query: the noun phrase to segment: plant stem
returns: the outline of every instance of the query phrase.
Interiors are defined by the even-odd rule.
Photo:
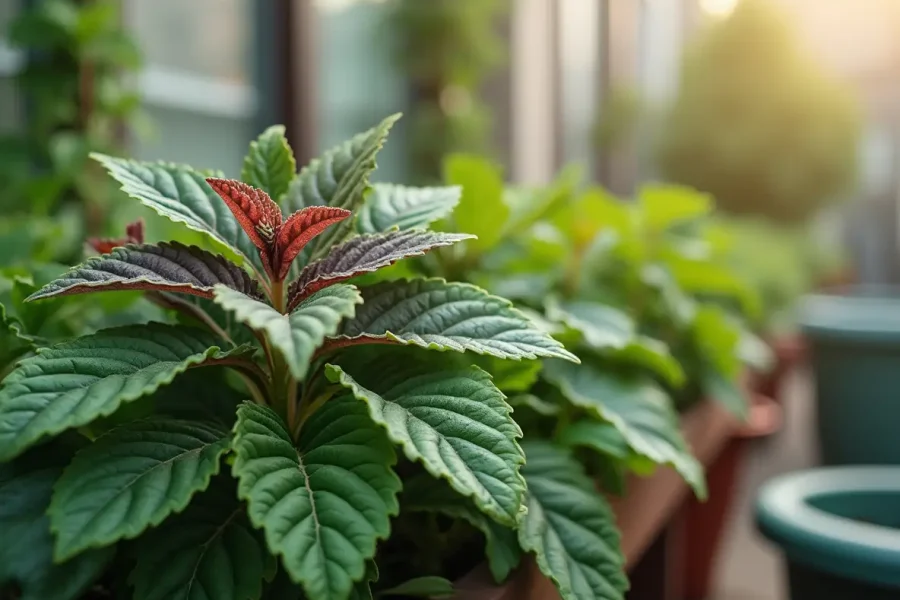
[[[294,441],[298,437],[303,425],[308,418],[313,414],[333,396],[335,392],[333,388],[324,392],[312,401],[305,404],[300,411],[297,421],[292,430]]]
[[[285,299],[285,288],[283,280],[273,280],[271,283],[270,299],[274,308],[279,312],[283,314],[285,313],[286,304]]]

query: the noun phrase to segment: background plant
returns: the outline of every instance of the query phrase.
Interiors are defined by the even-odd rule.
[[[776,220],[795,222],[806,219],[825,204],[849,192],[855,178],[859,128],[856,108],[848,90],[829,77],[804,51],[794,31],[767,0],[742,0],[730,17],[711,26],[685,54],[679,92],[663,124],[659,155],[661,169],[666,178],[712,193],[721,208],[732,213],[764,215]]]
[[[417,0],[396,0],[390,10],[387,27],[394,49],[394,62],[411,84],[414,101],[410,111],[408,155],[412,179],[416,181],[433,182],[439,180],[441,160],[446,153],[458,151],[484,153],[488,151],[493,116],[489,107],[479,99],[481,87],[494,69],[501,65],[505,57],[503,42],[497,31],[497,21],[508,9],[508,0],[440,0],[424,3]]]
[[[134,43],[122,30],[118,1],[106,0],[83,2],[72,0],[49,0],[35,3],[18,12],[8,27],[7,40],[24,55],[23,66],[14,79],[26,112],[21,131],[0,138],[0,210],[4,215],[3,245],[16,250],[3,253],[3,263],[8,265],[23,257],[46,256],[63,261],[77,259],[85,233],[96,236],[104,231],[114,189],[101,172],[87,161],[90,151],[121,152],[124,128],[136,117],[140,100],[125,76],[140,66],[140,56]],[[22,227],[24,217],[30,218],[28,227]]]
[[[612,565],[622,565],[613,516],[604,498],[591,490],[590,476],[601,479],[612,491],[623,492],[626,473],[648,474],[657,464],[672,464],[702,497],[706,492],[702,468],[690,453],[679,429],[676,410],[686,389],[702,387],[713,372],[729,396],[709,388],[735,412],[742,413],[745,405],[734,380],[741,365],[739,348],[744,332],[737,317],[727,314],[720,297],[754,310],[756,297],[727,268],[698,223],[707,217],[710,206],[707,197],[679,188],[647,189],[637,207],[620,202],[599,189],[581,190],[579,171],[568,168],[552,185],[542,189],[506,188],[501,171],[486,159],[456,154],[444,162],[447,187],[413,188],[377,183],[363,207],[359,225],[365,232],[430,223],[442,230],[473,230],[479,239],[400,264],[379,273],[376,278],[403,278],[416,273],[464,278],[514,299],[538,326],[558,338],[583,361],[576,369],[554,359],[512,364],[486,360],[480,362],[510,399],[525,432],[526,454],[531,462],[533,445],[554,459],[555,466],[530,475],[528,462],[524,471],[530,494],[537,489],[567,489],[577,505],[537,496],[518,535],[524,548],[554,539],[557,545],[537,553],[539,568],[556,583],[563,597],[622,597],[625,587]],[[596,521],[610,534],[605,537],[554,529],[540,537],[529,537],[529,515],[558,515],[553,524],[589,506],[594,507]],[[410,560],[434,558],[433,548],[415,546]],[[672,320],[677,308],[681,325],[669,331],[659,326]],[[583,549],[605,547],[617,550],[585,557]],[[711,363],[705,369],[694,368],[695,355]],[[698,298],[706,292],[718,299],[701,304]],[[633,306],[634,295],[646,300],[647,307]],[[450,212],[455,190],[461,188],[462,195]]]

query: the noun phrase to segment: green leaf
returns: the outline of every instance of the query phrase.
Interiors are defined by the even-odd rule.
[[[501,171],[488,161],[480,157],[469,155],[456,154],[446,158],[444,164],[444,178],[447,183],[462,187],[462,196],[453,213],[453,219],[456,230],[476,235],[477,239],[469,242],[468,246],[473,252],[482,253],[492,248],[501,240],[503,232],[511,211],[504,201],[504,184]]]
[[[543,416],[553,416],[559,414],[561,409],[559,405],[545,400],[533,394],[519,394],[510,397],[508,401],[511,406],[516,407],[526,407]]]
[[[601,353],[620,363],[645,368],[673,387],[681,387],[687,378],[682,365],[672,354],[666,344],[656,339],[641,335],[637,335],[623,347]]]
[[[228,477],[214,478],[207,491],[197,495],[183,513],[170,517],[159,527],[148,532],[132,550],[136,565],[128,580],[134,587],[134,600],[246,600],[260,597],[266,572],[275,569],[273,558],[267,552],[261,534],[252,527],[247,518],[244,506],[237,500],[233,482]]]
[[[269,305],[223,286],[217,286],[215,301],[233,314],[237,320],[258,331],[264,331],[269,342],[282,353],[293,376],[301,380],[306,374],[313,354],[327,336],[336,333],[342,319],[353,316],[356,305],[362,301],[358,290],[352,285],[338,284],[325,288],[302,301],[292,313],[286,315],[279,312]]]
[[[632,318],[624,312],[611,306],[589,301],[573,301],[562,304],[552,300],[547,303],[547,316],[552,320],[562,322],[567,326],[580,332],[585,343],[594,350],[619,349],[624,347],[637,335],[636,326]]]
[[[296,171],[296,162],[291,148],[285,136],[285,127],[281,125],[275,125],[266,129],[256,140],[251,142],[249,151],[244,160],[241,175],[242,181],[269,194],[272,199],[278,201],[287,191]]]
[[[561,322],[580,333],[582,341],[590,348],[618,362],[646,368],[677,388],[684,383],[685,375],[680,363],[673,357],[668,347],[661,341],[638,334],[636,325],[629,315],[614,307],[590,301],[574,301],[561,304],[551,300],[547,305],[548,317]]]
[[[374,560],[368,560],[366,563],[366,569],[364,577],[355,583],[348,600],[373,600],[373,595],[371,589],[371,584],[378,581],[379,577],[379,573],[378,568]],[[278,600],[283,600],[279,598]]]
[[[153,394],[141,400],[149,403],[153,407],[147,414],[157,414],[181,420],[201,421],[218,425],[230,431],[235,421],[237,407],[249,394],[233,388],[228,382],[228,372],[225,367],[214,366],[198,370],[191,370],[179,376],[172,384],[159,389]]]
[[[452,582],[444,578],[436,576],[423,576],[408,580],[396,586],[378,593],[378,597],[393,596],[402,596],[422,598],[447,597],[454,595],[454,588]]]
[[[2,377],[6,367],[14,361],[35,348],[35,342],[29,337],[24,334],[18,321],[7,315],[4,305],[0,303],[0,377]]]
[[[386,538],[390,531],[390,517],[398,513],[397,495],[402,484],[390,467],[397,461],[392,448],[381,430],[371,422],[364,405],[348,398],[329,401],[308,419],[295,447],[283,421],[269,408],[247,403],[239,408],[233,447],[236,454],[233,470],[239,481],[239,496],[248,502],[250,519],[255,526],[263,529],[269,549],[282,557],[282,563],[293,580],[302,584],[309,600],[344,600],[365,572],[367,560],[374,556],[377,539]]]
[[[228,431],[203,423],[156,417],[132,422],[113,430],[79,452],[56,484],[49,511],[52,531],[56,534],[55,557],[59,560],[66,560],[87,549],[104,547],[122,539],[133,539],[149,527],[156,526],[174,512],[180,512],[187,506],[193,494],[206,488],[212,476],[218,472],[220,457],[227,451],[230,441]]]
[[[291,183],[283,201],[286,209],[292,212],[313,205],[325,205],[347,209],[354,212],[362,205],[370,173],[376,168],[376,155],[384,144],[390,129],[401,115],[397,114],[384,119],[379,125],[330,150],[301,170]],[[319,258],[325,255],[330,247],[343,240],[354,227],[352,219],[348,219],[324,232],[312,244],[312,258]]]
[[[540,360],[522,360],[518,361],[504,360],[492,356],[480,355],[471,356],[467,355],[465,360],[485,370],[491,375],[494,385],[505,393],[527,392],[538,379],[542,366]]]
[[[688,187],[672,185],[649,184],[642,187],[638,193],[638,202],[645,221],[645,226],[654,231],[661,231],[680,223],[705,217],[713,210],[713,201],[711,196]]]
[[[558,357],[577,362],[577,358],[563,348],[561,344],[545,333],[535,328],[525,315],[514,309],[509,301],[489,294],[480,288],[463,283],[449,283],[440,279],[384,282],[361,290],[364,302],[353,319],[346,321],[341,329],[342,343],[384,341],[439,350],[468,351],[508,359],[534,359],[540,357]]]
[[[123,404],[147,395],[168,384],[179,374],[192,367],[245,356],[249,349],[242,347],[222,352],[213,336],[201,330],[177,326],[151,324],[110,329],[40,350],[36,356],[23,360],[5,380],[0,392],[0,461],[9,460],[46,436],[52,436],[70,428],[86,425],[98,418],[112,414]]]
[[[136,245],[115,248],[110,254],[93,257],[46,285],[26,300],[30,301],[57,296],[105,291],[135,290],[176,292],[209,298],[213,297],[213,286],[221,284],[249,295],[259,295],[258,285],[244,270],[221,256],[207,252],[195,246],[187,246],[175,242],[156,245]]]
[[[485,554],[494,580],[498,583],[503,582],[512,570],[516,568],[521,561],[521,550],[514,530],[498,523],[480,511],[471,500],[459,494],[443,481],[437,481],[429,475],[421,474],[404,481],[404,488],[401,500],[401,511],[426,512],[439,513],[454,519],[462,519],[482,532],[485,537]]]
[[[567,447],[586,447],[601,453],[625,461],[628,457],[631,449],[626,439],[613,423],[588,420],[581,420],[568,425],[556,436],[556,441]]]
[[[85,552],[71,560],[57,564],[53,559],[53,539],[51,535],[49,519],[46,515],[53,487],[65,463],[64,456],[55,456],[52,448],[44,446],[10,463],[0,464],[0,574],[0,589],[5,589],[6,584],[16,583],[22,592],[14,597],[18,600],[76,600],[82,597],[83,592],[99,577],[114,554],[113,547]]]
[[[295,281],[291,284],[289,291],[289,308],[306,296],[326,286],[386,267],[404,258],[423,255],[434,248],[448,246],[472,237],[464,234],[453,234],[415,230],[400,231],[396,230],[383,233],[359,235],[340,245],[333,248],[327,256],[306,266]]]
[[[596,490],[592,481],[586,476],[577,462],[562,450],[546,442],[530,442],[525,445],[527,461],[523,472],[528,486],[527,503],[528,510],[519,529],[519,540],[522,548],[535,554],[540,571],[554,582],[563,600],[578,600],[590,598],[622,600],[628,585],[614,514],[605,499]]]
[[[448,216],[459,203],[462,191],[458,186],[436,187],[411,187],[393,184],[375,183],[358,212],[356,225],[358,233],[372,233],[385,232],[395,228],[402,230],[421,228],[427,228],[433,223]]]
[[[525,485],[519,473],[524,457],[516,440],[523,434],[511,416],[511,410],[503,395],[492,383],[489,375],[476,367],[458,368],[443,365],[435,360],[395,352],[380,356],[374,361],[348,366],[355,376],[332,364],[326,367],[327,378],[348,388],[357,399],[366,403],[372,420],[387,430],[389,439],[401,446],[407,458],[422,464],[432,476],[446,480],[459,493],[472,499],[478,508],[499,522],[512,527],[516,523]]]
[[[205,180],[205,175],[186,166],[161,163],[144,163],[93,153],[92,157],[99,161],[122,186],[122,190],[159,214],[176,222],[183,223],[190,229],[203,233],[224,246],[239,254],[261,274],[262,267],[258,251],[227,206]]]
[[[545,377],[557,386],[570,402],[591,412],[602,420],[612,423],[619,431],[634,451],[658,464],[672,465],[694,489],[698,497],[706,497],[706,488],[702,466],[691,454],[679,428],[678,418],[670,399],[658,385],[648,378],[628,377],[601,370],[590,364],[574,368],[561,361],[546,361],[544,372]]]

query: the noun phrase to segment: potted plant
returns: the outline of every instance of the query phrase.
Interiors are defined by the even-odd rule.
[[[503,394],[469,358],[496,368],[507,358],[528,371],[538,358],[578,360],[506,301],[471,285],[436,279],[394,280],[367,286],[361,275],[440,246],[448,247],[472,236],[415,228],[366,233],[367,224],[438,210],[433,204],[391,213],[398,206],[367,203],[367,178],[394,118],[328,152],[297,173],[281,127],[270,128],[252,144],[239,181],[177,165],[95,156],[130,196],[157,213],[204,235],[221,254],[175,242],[146,243],[138,226],[120,240],[93,240],[96,255],[32,293],[28,305],[13,297],[14,310],[56,301],[60,307],[88,292],[140,292],[166,310],[160,322],[123,325],[54,343],[28,333],[22,322],[3,314],[1,347],[8,350],[0,396],[0,533],[0,589],[4,596],[35,600],[109,597],[160,598],[200,591],[210,597],[335,599],[450,594],[452,580],[478,563],[482,543],[494,578],[506,579],[527,552],[565,597],[620,597],[626,585],[612,514],[578,464],[560,448],[539,440],[520,444],[521,431]]]

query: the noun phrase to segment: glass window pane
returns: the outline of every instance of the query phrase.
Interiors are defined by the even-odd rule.
[[[315,0],[319,36],[317,85],[319,120],[318,143],[322,151],[374,125],[389,114],[404,110],[407,103],[407,91],[404,78],[393,68],[389,54],[389,46],[385,41],[385,21],[391,4],[374,0]],[[405,160],[402,139],[403,125],[401,121],[392,134],[386,147],[379,155],[376,180],[402,180]]]
[[[125,7],[128,22],[150,65],[177,69],[248,85],[251,81],[249,74],[253,54],[252,39],[253,6],[251,0],[127,0]]]

